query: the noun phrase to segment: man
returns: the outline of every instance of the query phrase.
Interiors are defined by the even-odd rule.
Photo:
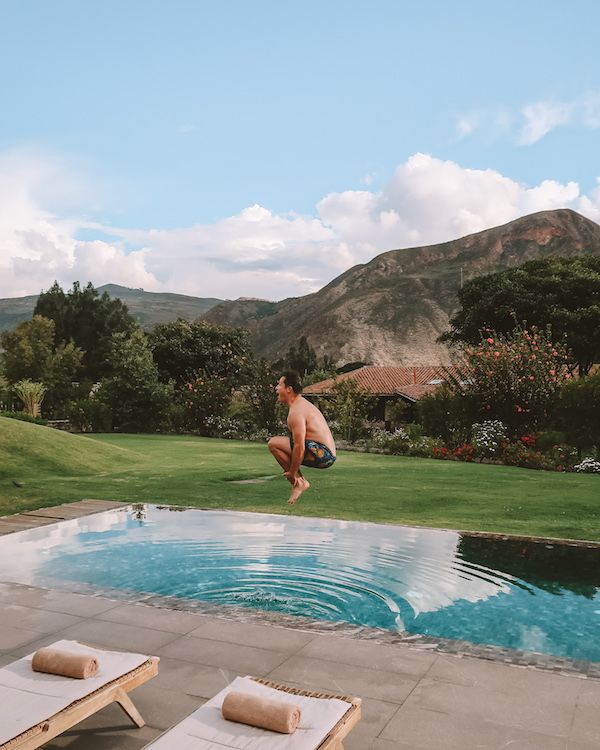
[[[321,411],[302,396],[302,384],[298,373],[289,370],[280,377],[275,388],[279,403],[285,404],[289,409],[287,423],[291,436],[288,438],[281,436],[271,438],[268,445],[270,451],[284,471],[284,475],[293,487],[288,502],[291,506],[296,503],[301,494],[310,487],[310,483],[305,479],[300,470],[300,465],[323,469],[328,468],[336,461],[336,449],[331,431]]]

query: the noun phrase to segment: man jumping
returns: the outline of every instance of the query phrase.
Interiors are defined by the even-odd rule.
[[[300,470],[300,465],[322,469],[329,468],[336,461],[336,449],[331,431],[321,411],[302,396],[302,384],[299,376],[296,372],[288,371],[281,376],[275,388],[279,402],[285,404],[288,408],[287,426],[291,434],[289,438],[279,436],[269,439],[268,448],[284,471],[284,475],[293,487],[288,502],[291,505],[295,504],[301,494],[309,488],[310,484],[303,476]]]

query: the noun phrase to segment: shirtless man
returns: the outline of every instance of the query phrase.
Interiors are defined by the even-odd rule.
[[[301,494],[309,488],[310,484],[303,476],[300,470],[300,465],[323,469],[328,468],[336,461],[336,449],[331,431],[321,411],[302,396],[302,384],[297,373],[290,371],[281,376],[275,388],[279,402],[285,404],[289,408],[287,424],[291,434],[289,438],[277,436],[270,439],[268,445],[270,451],[284,471],[284,475],[293,487],[288,502],[291,505],[295,504]]]

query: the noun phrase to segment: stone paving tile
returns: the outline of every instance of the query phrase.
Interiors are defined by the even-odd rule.
[[[370,698],[399,704],[403,702],[415,687],[417,680],[405,678],[393,673],[311,658],[296,655],[291,657],[267,675],[269,679],[283,683],[292,682],[302,686],[306,689],[325,690],[340,694]]]
[[[117,623],[108,624],[103,621],[89,619],[64,629],[58,635],[62,639],[80,640],[90,644],[111,649],[131,651],[150,655],[154,655],[164,645],[177,638],[176,634]]]
[[[565,750],[566,739],[532,731],[525,728],[510,727],[494,722],[490,717],[473,715],[465,716],[464,711],[448,712],[433,710],[412,704],[407,701],[399,710],[381,734],[379,739],[395,743],[403,742],[416,750],[496,750],[502,748],[514,748],[520,750]]]
[[[294,653],[312,641],[315,637],[314,633],[303,632],[286,628],[273,627],[214,618],[204,617],[201,625],[190,633],[191,636],[245,645],[288,653]]]
[[[135,626],[139,626],[179,634],[186,634],[197,629],[203,619],[201,615],[139,604],[122,604],[99,615],[98,619]]]
[[[237,670],[239,674],[263,677],[280,664],[287,658],[287,654],[254,647],[228,643],[195,637],[189,635],[180,637],[157,651],[156,655],[169,657],[198,664],[232,670]]]
[[[574,714],[569,741],[573,743],[588,744],[600,747],[600,681],[587,681],[582,684]]]
[[[388,672],[393,672],[413,677],[420,677],[426,674],[438,657],[436,653],[419,651],[402,645],[383,645],[371,642],[335,636],[324,635],[316,637],[299,652],[299,656],[322,659],[375,669],[382,669]]]
[[[229,684],[238,676],[244,676],[239,671],[222,669],[222,667],[206,666],[168,657],[161,656],[158,676],[152,679],[152,684],[163,689],[184,692],[188,695],[208,699],[212,697]]]
[[[568,736],[579,688],[558,682],[541,693],[532,692],[516,685],[511,693],[481,684],[466,686],[443,682],[428,677],[422,679],[407,701],[406,705],[463,718],[467,723],[473,720],[503,725],[564,738]],[[543,694],[543,700],[534,700],[533,696]],[[510,675],[504,675],[505,680],[510,681]]]
[[[20,592],[16,590],[13,595],[13,601],[18,604],[52,612],[57,612],[89,618],[121,605],[121,602],[100,597],[44,589],[28,588]]]
[[[117,704],[111,704],[43,746],[43,750],[140,750],[162,733],[161,729],[147,725],[141,729],[132,724]],[[132,691],[131,696],[135,703],[136,691]],[[147,722],[149,716],[142,714]]]
[[[155,686],[151,681],[141,686],[131,693],[131,698],[149,726],[164,730],[183,719],[204,703],[205,699],[195,696],[191,696],[179,691],[165,690]]]
[[[43,633],[27,629],[2,625],[0,628],[0,652],[14,654],[15,650],[25,646],[27,644],[33,643],[42,637]],[[26,653],[31,652],[27,649]]]
[[[36,631],[40,633],[46,633],[55,632],[69,626],[74,625],[82,621],[82,618],[63,613],[49,612],[39,609],[24,606],[17,604],[5,604],[0,609],[0,625],[7,625],[13,627],[22,627]]]
[[[427,675],[428,678],[464,686],[492,686],[495,691],[511,694],[517,689],[533,694],[541,690],[549,690],[554,693],[567,691],[570,699],[577,695],[581,686],[587,681],[580,677],[569,675],[557,675],[553,672],[518,666],[512,666],[466,656],[439,655]]]

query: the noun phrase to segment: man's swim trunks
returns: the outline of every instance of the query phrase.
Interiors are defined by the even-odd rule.
[[[305,440],[305,452],[302,465],[309,467],[323,469],[329,468],[336,461],[336,456],[332,454],[328,447],[314,440]],[[294,444],[292,436],[289,437],[290,445],[293,451]]]

